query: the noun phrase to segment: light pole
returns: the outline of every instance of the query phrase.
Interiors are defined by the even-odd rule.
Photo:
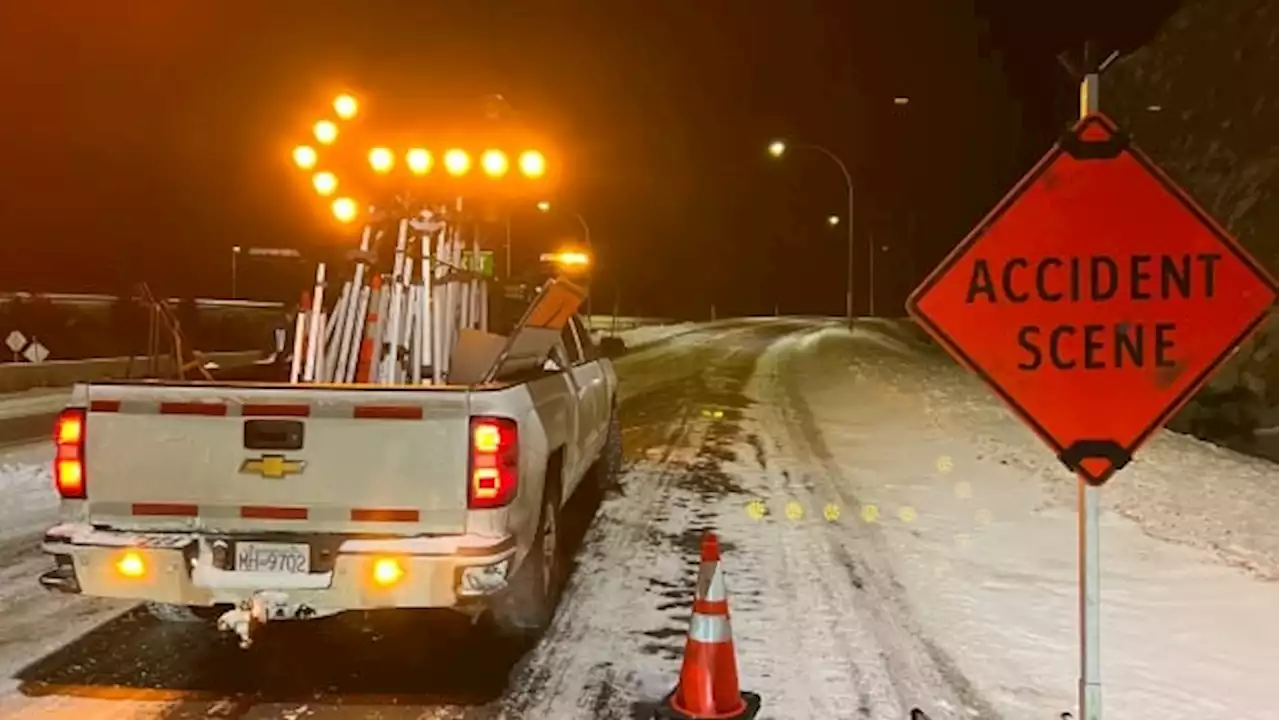
[[[233,245],[231,249],[231,299],[237,299],[238,261],[238,257],[241,251],[241,246],[237,245]]]
[[[794,147],[820,152],[836,163],[843,175],[846,183],[847,195],[847,269],[846,314],[847,324],[851,330],[854,322],[854,254],[855,250],[853,214],[854,210],[854,190],[852,177],[846,165],[836,154],[822,146],[814,144],[801,144]],[[781,158],[787,151],[788,145],[782,141],[778,140],[772,142],[768,147],[769,154],[776,158]],[[869,315],[874,315],[874,297],[869,295]]]
[[[582,214],[576,211],[569,212],[576,218],[583,231],[583,240],[591,259],[586,271],[588,290],[586,301],[587,305],[587,319],[588,329],[592,331],[592,297],[591,288],[593,283],[594,267],[596,259],[589,226]],[[540,212],[549,213],[552,209],[551,203],[545,200],[537,202],[536,207]]]

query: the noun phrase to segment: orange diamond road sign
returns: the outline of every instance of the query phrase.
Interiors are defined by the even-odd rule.
[[[1139,446],[1177,410],[1263,321],[1276,301],[1276,282],[1238,243],[1144,155],[1129,144],[1127,136],[1106,116],[1092,115],[1081,120],[977,226],[908,299],[907,310],[939,343],[978,375],[1086,481],[1099,485],[1128,463]]]

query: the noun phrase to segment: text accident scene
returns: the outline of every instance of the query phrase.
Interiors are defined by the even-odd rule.
[[[1280,716],[1280,475],[1278,446],[1276,0],[754,2],[95,2],[0,4],[0,481],[0,719],[487,720],[1263,720]]]

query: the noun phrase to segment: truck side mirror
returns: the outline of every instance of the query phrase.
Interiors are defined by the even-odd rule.
[[[602,357],[609,359],[616,359],[625,355],[627,351],[626,343],[620,338],[615,336],[608,336],[601,339],[599,345],[599,350]]]

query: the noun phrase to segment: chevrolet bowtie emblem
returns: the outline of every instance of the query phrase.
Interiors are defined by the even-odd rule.
[[[244,460],[240,468],[240,474],[255,474],[267,479],[279,479],[291,475],[302,473],[306,465],[306,461],[288,459],[282,455],[264,455],[260,458],[251,458]]]

